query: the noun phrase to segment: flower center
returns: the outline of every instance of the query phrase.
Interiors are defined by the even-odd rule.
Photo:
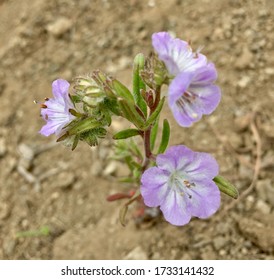
[[[176,102],[177,106],[185,113],[186,113],[193,118],[198,118],[198,114],[194,111],[194,106],[192,106],[195,101],[197,97],[196,95],[190,92],[185,92]]]
[[[187,103],[188,104],[192,104],[196,99],[196,98],[195,94],[188,92],[184,92],[182,96],[176,101],[177,105],[183,106]]]
[[[169,186],[175,191],[177,192],[182,196],[187,195],[190,200],[192,197],[190,189],[193,187],[195,187],[195,183],[188,180],[181,175],[175,173],[173,174],[172,174],[170,178],[170,182]]]

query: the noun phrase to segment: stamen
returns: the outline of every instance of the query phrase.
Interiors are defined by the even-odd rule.
[[[45,104],[41,104],[40,107],[44,109],[48,108]]]
[[[184,183],[187,188],[191,188],[193,186],[194,188],[195,184],[195,183],[192,182],[191,184],[189,181],[185,180],[183,181]]]
[[[44,98],[45,101],[49,101],[49,98],[45,97],[47,98]]]

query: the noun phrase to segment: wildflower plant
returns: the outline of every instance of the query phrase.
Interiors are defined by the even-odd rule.
[[[60,78],[52,83],[53,98],[47,99],[41,106],[41,114],[46,123],[39,132],[46,137],[55,133],[58,142],[62,142],[73,150],[77,147],[79,141],[85,142],[91,146],[97,145],[101,138],[105,137],[114,117],[118,116],[126,119],[131,123],[131,127],[113,134],[113,138],[116,142],[115,149],[115,159],[122,161],[128,166],[131,175],[123,180],[132,186],[132,191],[126,194],[120,193],[109,196],[107,200],[111,201],[123,198],[127,199],[120,212],[120,221],[124,225],[128,206],[135,201],[139,202],[146,209],[159,207],[165,219],[173,225],[180,226],[187,224],[193,216],[204,219],[214,214],[220,206],[222,192],[236,199],[238,195],[236,188],[225,179],[219,175],[219,166],[213,156],[207,153],[193,151],[184,145],[168,146],[171,131],[168,119],[164,119],[160,135],[160,115],[165,104],[165,98],[174,117],[180,127],[188,127],[201,120],[202,116],[211,114],[219,104],[221,97],[221,90],[215,83],[217,76],[217,72],[213,63],[208,61],[206,56],[197,51],[192,51],[190,44],[177,38],[173,38],[166,32],[160,32],[152,35],[152,43],[155,53],[147,57],[140,53],[135,58],[133,64],[133,72],[132,91],[118,80],[98,70],[87,76],[81,76],[76,78],[69,94],[70,83]],[[143,151],[135,141],[136,137],[141,137],[143,144]],[[168,85],[167,97],[162,95],[162,85]],[[161,139],[157,150],[155,146],[156,138]]]

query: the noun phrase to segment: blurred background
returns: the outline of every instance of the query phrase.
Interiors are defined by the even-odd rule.
[[[94,0],[70,0],[0,0],[0,244],[0,259],[274,259],[274,120],[273,116],[274,96],[274,1],[270,0],[180,0],[134,0],[122,1]],[[191,40],[193,49],[204,46],[202,52],[215,64],[219,74],[218,83],[222,89],[222,101],[216,111],[188,129],[181,129],[173,120],[168,107],[163,114],[170,119],[172,127],[171,144],[184,144],[194,150],[212,153],[220,163],[220,173],[237,186],[241,196],[237,201],[222,195],[222,206],[216,215],[207,220],[193,219],[186,227],[173,227],[160,218],[156,221],[136,224],[132,218],[134,207],[128,212],[128,224],[124,228],[118,223],[118,212],[124,201],[106,202],[106,195],[130,188],[117,182],[117,177],[125,174],[124,166],[108,160],[112,150],[111,131],[98,148],[90,148],[82,142],[73,153],[61,144],[55,145],[55,137],[46,138],[37,133],[45,122],[39,117],[39,105],[33,104],[33,100],[43,101],[44,97],[51,97],[51,82],[59,77],[72,81],[75,76],[89,73],[98,68],[115,76],[130,87],[132,59],[139,51],[148,54],[152,51],[151,40],[152,32],[167,31],[184,40]],[[117,131],[126,124],[115,119],[112,130]]]

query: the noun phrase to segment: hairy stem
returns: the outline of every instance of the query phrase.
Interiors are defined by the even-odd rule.
[[[142,166],[142,170],[145,171],[149,164],[152,154],[150,142],[151,142],[150,136],[151,138],[151,130],[152,126],[150,126],[147,130],[143,131],[143,135],[144,145],[145,155],[144,160]],[[161,88],[159,87],[157,87],[155,91],[155,99],[153,107],[151,108],[149,116],[152,114],[157,107],[160,101],[161,92]]]

